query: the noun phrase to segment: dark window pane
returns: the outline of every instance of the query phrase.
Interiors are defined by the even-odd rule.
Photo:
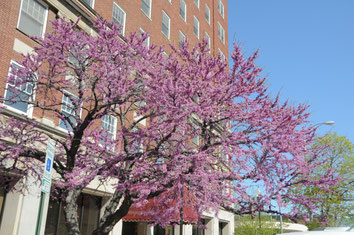
[[[13,88],[14,89],[17,89],[10,86],[9,86],[6,93],[6,99],[10,99],[15,102],[5,101],[5,104],[11,107],[21,111],[25,113],[27,113],[28,107],[28,103],[20,101],[21,100],[29,100],[30,98],[31,97],[27,94],[23,92],[19,91],[14,92]]]
[[[165,229],[160,226],[154,226],[154,235],[165,235]]]
[[[147,223],[141,222],[123,222],[123,225],[122,234],[131,235],[146,235],[147,233]]]
[[[28,35],[41,37],[43,32],[43,28],[45,19],[46,11],[46,7],[42,5],[42,4],[35,0],[23,0],[19,24],[19,29],[28,34]]]
[[[78,199],[77,203],[78,207],[78,218],[82,235],[91,235],[93,231],[97,228],[100,214],[101,202],[101,197],[91,195],[87,194],[81,194]],[[64,208],[62,203],[51,199],[49,203],[45,232],[45,235],[66,235],[68,234],[65,222]]]
[[[47,216],[45,230],[45,235],[55,235],[58,222],[58,219],[60,207],[60,203],[51,199],[49,202]]]
[[[138,235],[138,226],[136,222],[123,222],[122,234],[137,235]]]
[[[83,194],[82,208],[81,227],[81,234],[84,235],[91,235],[93,231],[97,228],[100,213],[101,201],[101,197],[93,196],[94,195]]]

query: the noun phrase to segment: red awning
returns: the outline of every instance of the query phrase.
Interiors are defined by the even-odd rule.
[[[157,200],[159,200],[159,197],[151,199],[148,200],[148,203],[140,207],[134,205],[133,204],[128,213],[124,218],[123,216],[123,221],[136,222],[154,222],[154,221],[151,215],[149,215],[148,211],[152,211],[155,213],[164,209],[160,208],[159,209],[159,204]],[[183,219],[185,223],[196,223],[198,219],[198,216],[195,207],[190,205],[185,205],[183,208]],[[171,219],[172,221],[177,223],[180,221],[180,217],[179,213],[175,213],[177,214]],[[184,198],[184,200],[190,204],[191,194],[187,195],[187,193],[185,193]],[[169,204],[173,205],[177,202],[173,199],[174,200],[171,200]],[[170,197],[173,198],[175,197]]]

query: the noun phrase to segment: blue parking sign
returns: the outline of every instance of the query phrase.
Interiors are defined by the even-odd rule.
[[[51,159],[49,158],[47,159],[46,170],[47,172],[51,172]]]

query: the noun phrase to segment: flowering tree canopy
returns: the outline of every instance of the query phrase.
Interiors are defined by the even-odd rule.
[[[13,118],[3,115],[1,122],[0,167],[7,171],[19,171],[22,175],[40,178],[46,143],[51,140],[56,146],[54,165],[55,173],[54,190],[58,190],[65,207],[65,216],[69,234],[80,234],[78,221],[76,200],[83,189],[95,180],[114,188],[114,193],[108,202],[94,234],[108,234],[116,223],[124,217],[132,205],[143,206],[152,198],[158,198],[156,206],[164,209],[148,212],[157,224],[166,225],[172,221],[185,205],[193,206],[199,219],[204,211],[218,211],[220,206],[239,214],[248,214],[258,210],[272,212],[276,201],[281,208],[285,201],[299,203],[311,207],[311,199],[301,195],[293,195],[286,189],[295,185],[321,185],[324,189],[335,182],[330,172],[313,181],[310,177],[313,168],[320,163],[310,147],[317,129],[308,124],[307,106],[283,104],[269,96],[264,81],[260,76],[261,69],[254,64],[257,53],[247,59],[243,58],[240,47],[235,44],[231,57],[234,65],[231,71],[223,58],[211,56],[205,40],[192,49],[186,41],[181,49],[171,48],[171,53],[166,58],[163,47],[145,46],[146,34],[134,33],[124,38],[120,35],[118,26],[100,19],[95,22],[95,36],[77,29],[77,24],[60,19],[52,22],[54,30],[43,39],[37,38],[41,45],[19,62],[20,66],[12,67],[7,83],[12,95],[3,98],[4,104],[27,103],[33,110],[33,118],[25,117]],[[246,189],[254,184],[261,185],[261,193],[256,199]],[[23,90],[33,88],[32,97],[23,98]],[[60,127],[45,128],[43,118]],[[296,215],[297,211],[286,213],[290,217]],[[188,200],[182,196],[187,190]],[[10,87],[26,87],[17,90]],[[306,158],[311,152],[312,159]]]

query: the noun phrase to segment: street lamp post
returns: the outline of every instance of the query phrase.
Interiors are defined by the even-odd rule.
[[[314,127],[317,126],[326,125],[331,126],[335,124],[335,121],[326,121],[324,122],[315,124]]]
[[[261,230],[261,218],[260,207],[259,203],[260,205],[260,200],[261,192],[259,188],[260,187],[258,187],[255,195],[258,203],[258,211],[259,227]]]

